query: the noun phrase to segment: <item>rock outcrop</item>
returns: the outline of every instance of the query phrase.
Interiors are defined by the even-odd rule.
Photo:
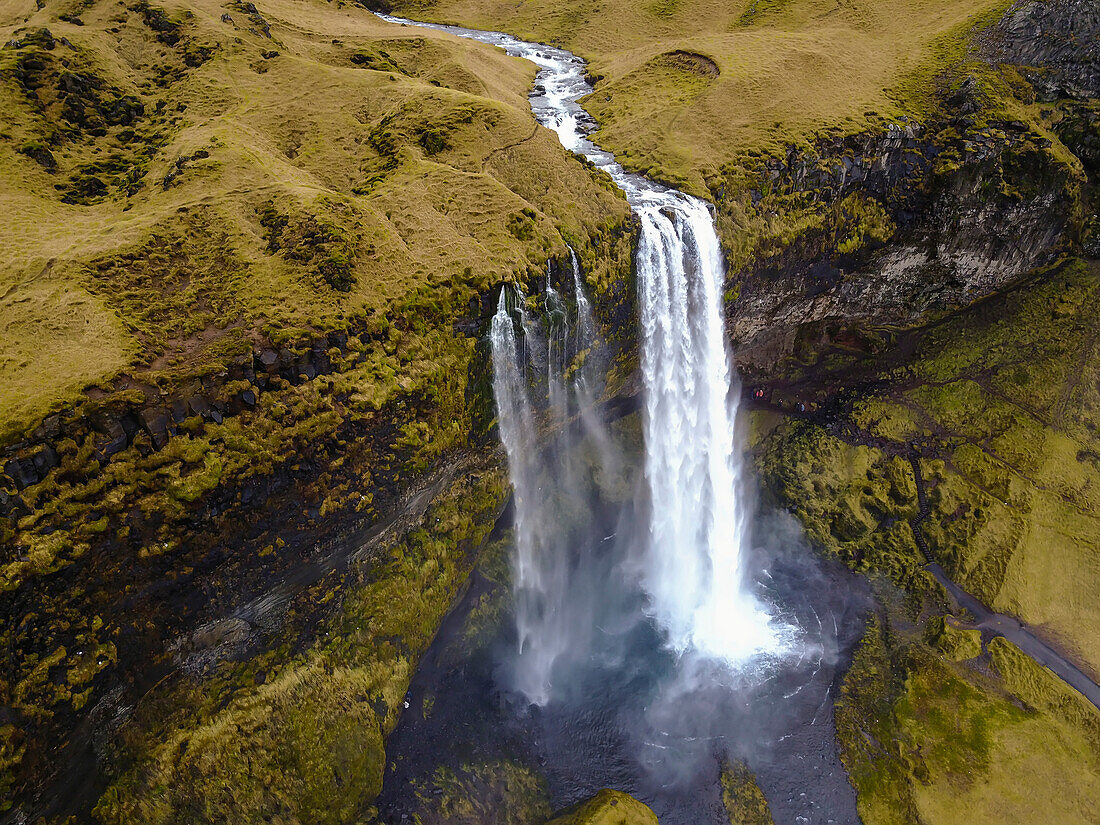
[[[1051,141],[1020,123],[1000,122],[977,126],[968,115],[960,114],[932,128],[911,122],[888,124],[878,133],[822,143],[811,153],[792,151],[787,158],[764,166],[769,193],[751,192],[757,210],[788,210],[813,214],[821,225],[771,253],[759,255],[748,268],[733,274],[734,300],[727,314],[739,364],[751,372],[765,371],[785,356],[830,340],[830,330],[861,323],[904,324],[975,301],[1052,262],[1070,247],[1079,234],[1082,175],[1051,152]]]
[[[658,821],[655,815],[647,806],[625,793],[604,788],[593,797],[554,817],[547,825],[657,825]]]
[[[982,37],[982,51],[988,60],[1019,66],[1040,99],[1050,101],[1066,98],[1084,98],[1100,96],[1100,50],[1096,47],[1100,39],[1100,7],[1091,0],[1047,0],[1043,2],[1019,0],[998,23]]]

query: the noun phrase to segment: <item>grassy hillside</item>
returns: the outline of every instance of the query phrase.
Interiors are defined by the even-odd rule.
[[[90,384],[104,384],[124,370],[145,382],[165,371],[192,373],[263,340],[279,342],[388,315],[398,303],[432,303],[440,292],[462,299],[502,279],[521,278],[571,241],[593,258],[588,236],[626,214],[621,200],[563,152],[549,133],[533,126],[526,98],[533,69],[488,47],[384,24],[362,9],[315,2],[271,2],[258,13],[251,4],[204,2],[162,5],[53,0],[44,4],[6,2],[0,16],[0,103],[6,114],[0,137],[0,205],[8,221],[0,245],[0,436],[10,437]]]
[[[909,521],[916,516],[916,493],[909,457],[917,458],[928,493],[931,516],[920,526],[933,554],[962,586],[996,609],[1019,616],[1059,642],[1093,672],[1100,671],[1100,614],[1097,610],[1100,527],[1095,496],[1100,485],[1097,384],[1100,362],[1095,331],[1100,267],[1074,261],[1048,279],[1040,279],[916,332],[881,336],[863,352],[828,347],[816,366],[793,374],[784,391],[812,408],[840,400],[852,408],[831,431],[802,420],[773,432],[770,455],[763,463],[766,480],[797,509],[814,538],[859,568],[889,573],[899,584],[914,584],[920,562]],[[901,352],[913,352],[912,360],[900,360]]]
[[[917,533],[954,579],[995,609],[1017,615],[1095,675],[1100,618],[1095,608],[1100,524],[1092,498],[1099,482],[1096,466],[1100,359],[1095,331],[1100,265],[1075,261],[916,331],[872,331],[863,340],[825,347],[795,367],[771,396],[774,403],[805,406],[806,412],[781,419],[773,413],[756,413],[759,462],[766,488],[799,516],[812,540],[876,581],[881,608],[859,649],[837,705],[838,740],[867,825],[908,825],[967,821],[1084,822],[1099,800],[1100,714],[1080,695],[1008,643],[965,627],[966,616],[944,618],[945,596],[924,570]],[[927,491],[928,515],[921,519],[914,464]]]
[[[845,678],[836,710],[841,757],[859,794],[859,812],[865,825],[949,825],[962,822],[1076,823],[1089,821],[1100,796],[1100,717],[1087,702],[1001,638],[981,646],[976,631],[952,631],[940,621],[940,634],[921,634],[910,616],[896,602],[893,608],[874,618]],[[968,645],[951,644],[951,636],[969,634]]]
[[[573,245],[596,295],[622,290],[631,248],[627,204],[607,179],[574,159],[531,116],[527,96],[534,68],[487,46],[385,24],[361,7],[310,0],[253,3],[34,0],[0,4],[0,204],[6,223],[0,242],[0,636],[8,665],[0,678],[0,810],[89,806],[117,773],[104,815],[162,817],[187,806],[132,764],[158,765],[175,788],[225,781],[215,763],[232,750],[234,718],[262,725],[274,709],[303,730],[296,744],[274,729],[269,752],[309,762],[310,734],[333,724],[324,748],[372,744],[371,765],[382,766],[381,737],[397,713],[362,704],[367,693],[394,699],[464,579],[480,536],[495,519],[502,491],[491,451],[480,455],[485,481],[469,475],[462,513],[425,528],[448,534],[428,551],[400,544],[428,505],[445,506],[448,493],[424,489],[431,474],[468,462],[471,432],[483,433],[491,419],[477,334],[494,287],[505,280],[543,280],[549,258],[566,259]],[[181,669],[180,645],[227,618],[329,551],[316,542],[397,517],[401,528],[349,570],[348,592],[319,587],[295,609],[300,625],[283,618],[244,631],[248,644],[232,654],[247,684]],[[350,624],[387,605],[397,591],[409,611],[363,637],[367,651],[323,651],[313,633],[348,605]],[[109,705],[139,709],[116,760],[82,755],[78,726]],[[302,806],[332,778],[313,775],[295,786],[241,791]],[[192,746],[187,730],[208,745],[201,760],[177,767],[171,748]],[[255,661],[273,656],[287,680],[252,683]],[[399,655],[375,647],[376,635],[405,639]],[[348,676],[338,686],[309,674],[335,666]],[[247,687],[245,706],[223,704]],[[383,593],[374,602],[359,577]],[[164,734],[172,718],[183,739]],[[64,787],[45,786],[56,770]]]
[[[700,191],[722,167],[753,152],[776,152],[791,143],[803,143],[825,130],[858,131],[879,117],[922,116],[932,108],[936,82],[948,70],[957,76],[970,68],[967,52],[971,31],[1010,5],[1006,0],[750,0],[722,3],[711,0],[628,0],[611,4],[579,0],[535,0],[521,4],[475,0],[408,1],[395,4],[406,15],[510,31],[518,36],[566,46],[587,59],[598,84],[585,105],[600,123],[599,142],[630,165]]]

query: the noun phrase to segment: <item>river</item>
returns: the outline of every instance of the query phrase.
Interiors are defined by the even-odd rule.
[[[628,791],[651,806],[665,825],[729,822],[721,803],[720,769],[727,760],[749,763],[778,823],[858,823],[854,794],[836,752],[833,695],[851,648],[861,636],[868,597],[861,581],[840,566],[818,560],[789,516],[758,517],[738,435],[739,388],[724,334],[723,293],[726,272],[709,204],[626,170],[588,137],[596,125],[578,101],[590,91],[583,61],[567,51],[494,33],[379,16],[391,23],[431,28],[494,45],[539,67],[530,105],[538,122],[557,133],[564,147],[587,158],[621,187],[641,226],[636,261],[640,366],[644,387],[639,440],[609,428],[592,411],[599,359],[590,355],[579,372],[568,368],[574,356],[600,350],[593,336],[583,275],[575,264],[569,279],[548,270],[544,284],[502,286],[491,331],[498,420],[515,492],[509,608],[487,644],[471,644],[471,626],[497,584],[480,574],[420,665],[400,724],[388,741],[389,768],[379,806],[383,821],[432,820],[425,807],[442,775],[467,776],[467,793],[476,796],[487,786],[479,767],[507,762],[544,777],[553,808],[564,807],[606,786]],[[633,477],[632,493],[615,496],[609,477]],[[581,427],[546,427],[556,421],[581,420]]]

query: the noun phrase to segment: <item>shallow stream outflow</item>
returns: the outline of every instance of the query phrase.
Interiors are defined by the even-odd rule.
[[[850,573],[814,559],[791,522],[773,516],[753,523],[736,432],[738,391],[724,334],[723,303],[724,266],[710,208],[704,202],[627,171],[586,137],[596,125],[577,101],[589,91],[582,61],[566,51],[503,35],[379,16],[388,21],[437,29],[500,47],[540,67],[530,105],[540,123],[556,132],[565,147],[588,158],[623,190],[642,226],[636,260],[641,372],[645,391],[638,439],[627,424],[611,431],[594,404],[603,387],[596,327],[575,255],[571,276],[532,285],[532,297],[515,285],[503,286],[490,332],[499,427],[514,489],[510,607],[514,626],[500,625],[490,644],[474,643],[482,613],[501,596],[481,575],[418,669],[402,720],[386,748],[392,757],[379,805],[384,822],[417,816],[428,823],[432,781],[441,769],[470,777],[469,794],[484,786],[478,766],[508,762],[528,767],[545,779],[555,808],[607,786],[629,791],[654,807],[663,824],[725,822],[718,771],[724,761],[743,759],[754,770],[777,822],[858,823],[853,792],[837,757],[831,707],[837,674],[861,631],[866,598]]]

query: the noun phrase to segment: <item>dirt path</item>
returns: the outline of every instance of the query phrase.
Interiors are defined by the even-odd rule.
[[[917,456],[910,455],[918,497],[919,514],[911,523],[916,542],[927,563],[925,567],[947,591],[958,607],[976,616],[972,626],[1010,641],[1039,664],[1048,669],[1081,694],[1100,711],[1100,686],[1051,645],[1039,638],[1024,624],[1014,617],[994,612],[954,582],[940,565],[933,560],[920,527],[931,512]]]

